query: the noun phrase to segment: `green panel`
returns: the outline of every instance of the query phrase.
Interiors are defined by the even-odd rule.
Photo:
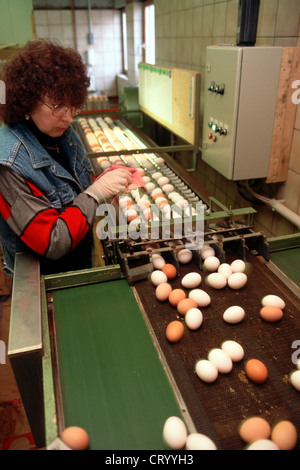
[[[163,449],[162,432],[164,422],[171,415],[181,416],[180,409],[144,319],[132,291],[126,280],[118,280],[53,292],[56,323],[59,358],[61,371],[65,421],[65,425],[79,425],[86,429],[90,436],[91,449],[135,449]]]
[[[300,287],[300,248],[291,248],[293,249],[288,249],[271,253],[270,258],[271,261],[290,279],[298,286]]]

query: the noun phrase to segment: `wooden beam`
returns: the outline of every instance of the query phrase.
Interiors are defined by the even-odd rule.
[[[266,183],[273,183],[282,182],[286,181],[292,143],[296,110],[296,106],[292,101],[292,95],[295,90],[291,88],[293,81],[300,78],[300,47],[283,47],[282,52],[281,70],[279,80],[277,100],[274,122],[273,135],[270,156],[269,168]]]

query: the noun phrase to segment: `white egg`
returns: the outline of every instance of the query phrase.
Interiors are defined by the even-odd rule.
[[[217,270],[220,265],[220,261],[217,257],[213,256],[208,256],[204,261],[203,265],[204,269],[205,269],[209,271],[217,271]]]
[[[221,348],[223,350],[226,352],[233,362],[238,362],[243,359],[244,355],[244,350],[240,344],[235,341],[231,340],[227,340],[222,343]]]
[[[187,326],[188,326],[189,329],[194,330],[198,329],[202,324],[203,320],[203,316],[201,311],[197,308],[193,308],[189,310],[188,311],[184,318]]]
[[[228,286],[233,289],[239,289],[243,287],[244,287],[247,282],[247,275],[244,273],[240,273],[236,272],[231,275],[228,280]]]
[[[231,359],[224,350],[219,348],[216,348],[211,350],[208,354],[208,360],[215,364],[215,365],[220,373],[229,373],[232,369],[233,365]]]
[[[216,289],[220,289],[224,288],[227,284],[227,280],[225,276],[224,275],[217,272],[215,272],[210,274],[206,277],[208,284],[212,287]]]
[[[245,316],[245,312],[243,308],[239,306],[231,306],[226,309],[223,314],[223,320],[228,323],[233,324],[239,323],[243,320]]]
[[[262,305],[265,306],[274,306],[280,308],[282,311],[285,307],[285,303],[282,298],[278,297],[280,296],[269,294],[271,295],[266,295],[262,300]]]
[[[155,184],[151,182],[147,183],[146,182],[145,187],[146,191],[150,194],[155,188]]]
[[[165,422],[163,430],[163,439],[168,448],[175,450],[183,449],[186,443],[187,437],[187,430],[185,425],[183,421],[179,417],[175,416],[170,416]]]
[[[149,176],[143,176],[142,178],[145,183],[147,183],[151,182],[151,180]]]
[[[233,273],[238,272],[244,272],[245,270],[246,265],[244,261],[240,259],[239,259],[232,261],[231,266],[230,264]]]
[[[217,450],[217,448],[214,442],[207,436],[203,434],[199,433],[190,433],[187,438],[185,449],[188,450]]]
[[[189,288],[191,289],[196,287],[200,285],[202,279],[200,274],[195,272],[190,272],[183,277],[181,283],[183,287]]]
[[[154,253],[152,256],[152,260],[155,270],[161,270],[166,263],[165,260],[161,255]]]
[[[214,256],[215,255],[215,251],[212,247],[208,245],[204,245],[200,250],[200,253],[203,260],[210,256]]]
[[[151,195],[153,197],[157,194],[161,194],[161,189],[156,187],[156,188],[152,190]]]
[[[300,370],[295,370],[293,371],[292,371],[289,377],[290,382],[297,391],[300,391]]]
[[[160,187],[161,187],[169,183],[169,178],[163,176],[159,178],[158,178],[157,182]]]
[[[217,379],[218,375],[218,370],[215,364],[214,364],[208,360],[204,359],[202,359],[197,362],[195,367],[195,371],[198,377],[205,382],[210,383],[214,382]]]
[[[151,175],[153,179],[157,180],[164,175],[160,172],[155,172]]]
[[[151,280],[154,285],[157,286],[162,283],[168,281],[166,274],[159,270],[156,270],[151,273]]]
[[[279,450],[278,446],[271,440],[267,439],[262,439],[254,442],[247,447],[246,446],[246,450]]]
[[[222,263],[218,268],[218,272],[226,277],[226,279],[228,279],[232,273],[232,271],[231,266],[227,263]]]
[[[200,289],[192,289],[194,290],[190,291],[188,297],[196,301],[198,307],[203,307],[207,306],[211,303],[211,299],[209,295],[204,291]]]
[[[163,186],[162,189],[166,194],[170,194],[173,190],[174,192],[174,186],[170,184],[167,184]]]
[[[187,264],[192,260],[193,254],[191,250],[187,249],[183,249],[178,252],[178,261],[182,264]]]

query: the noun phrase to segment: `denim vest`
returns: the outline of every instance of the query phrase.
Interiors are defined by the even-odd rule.
[[[75,130],[70,126],[62,136],[61,143],[65,156],[74,172],[75,178],[70,175],[63,166],[59,165],[46,151],[34,135],[25,124],[19,123],[11,128],[4,124],[0,128],[0,165],[5,165],[18,173],[38,187],[50,202],[52,207],[61,212],[74,201],[77,195],[86,189],[91,183],[91,174],[92,168],[82,144]],[[0,214],[0,240],[2,245],[6,266],[6,271],[11,275],[13,271],[15,252],[31,251],[13,232]]]

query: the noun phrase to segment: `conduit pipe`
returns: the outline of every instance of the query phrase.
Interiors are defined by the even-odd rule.
[[[252,194],[255,198],[263,202],[267,205],[269,205],[272,209],[273,210],[282,216],[295,226],[300,230],[300,215],[297,214],[285,206],[282,201],[277,200],[272,198],[272,199],[266,197],[259,194],[255,192],[250,188],[249,183],[247,180],[245,184],[248,192]]]

